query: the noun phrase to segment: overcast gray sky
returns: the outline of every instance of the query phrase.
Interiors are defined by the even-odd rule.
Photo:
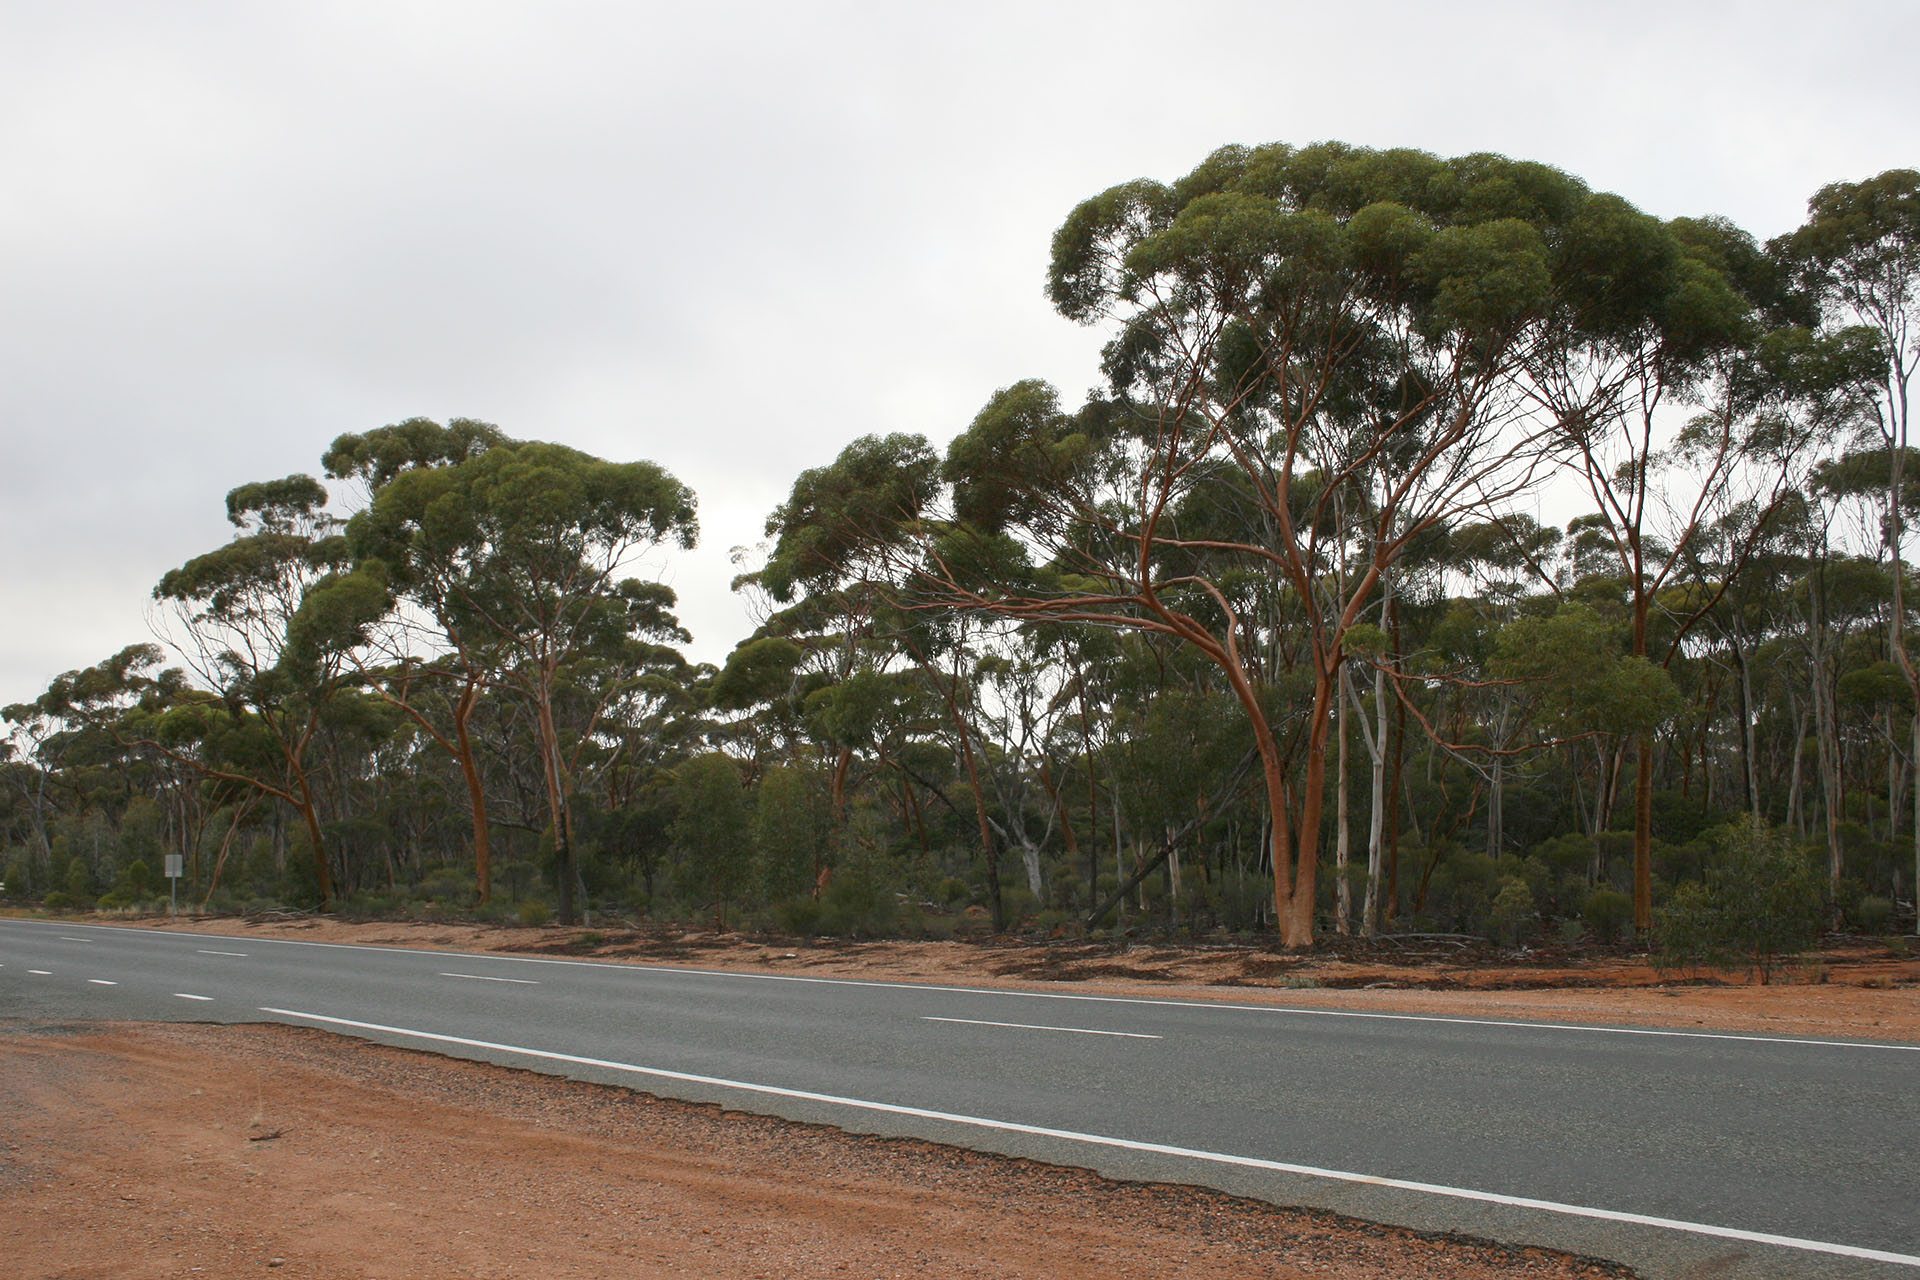
[[[1092,385],[1099,337],[1052,314],[1042,292],[1049,235],[1077,201],[1133,176],[1177,177],[1222,143],[1334,139],[1455,154],[1486,149],[1554,164],[1663,216],[1719,212],[1764,238],[1795,226],[1818,185],[1918,164],[1920,7],[1909,3],[1238,3],[447,3],[0,2],[0,704],[34,696],[51,676],[146,639],[148,593],[163,571],[228,538],[221,498],[237,483],[312,470],[332,437],[417,415],[484,417],[512,434],[665,465],[700,495],[703,546],[657,566],[678,591],[697,657],[718,662],[751,625],[728,587],[730,547],[752,543],[795,476],[866,432],[912,429],[944,441],[1001,385],[1039,375],[1074,395]]]

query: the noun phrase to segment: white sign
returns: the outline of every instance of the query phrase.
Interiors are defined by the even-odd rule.
[[[166,854],[165,859],[165,877],[171,879],[181,878],[184,874],[183,865],[183,854]]]

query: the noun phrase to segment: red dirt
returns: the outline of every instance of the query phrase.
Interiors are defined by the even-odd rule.
[[[1190,1187],[1114,1183],[1090,1173],[911,1141],[869,1138],[503,1068],[354,1042],[299,1028],[120,1025],[84,1030],[14,1024],[0,1029],[0,1132],[6,1144],[0,1199],[9,1275],[72,1278],[283,1276],[388,1280],[410,1277],[890,1277],[1014,1278],[1207,1277],[1244,1280],[1629,1276],[1623,1268],[1555,1253],[1384,1228],[1324,1213],[1287,1210]]]

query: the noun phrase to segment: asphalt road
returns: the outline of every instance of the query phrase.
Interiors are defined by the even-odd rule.
[[[0,919],[0,1018],[284,1022],[869,1132],[909,1135],[1096,1169],[1113,1176],[1185,1182],[1392,1223],[1541,1244],[1626,1262],[1650,1277],[1920,1277],[1920,1045],[1607,1028],[919,986],[335,945]]]

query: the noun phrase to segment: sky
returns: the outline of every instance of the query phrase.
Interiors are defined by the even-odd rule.
[[[943,444],[1002,386],[1041,376],[1073,398],[1095,385],[1102,333],[1061,319],[1043,297],[1049,238],[1075,204],[1129,178],[1175,179],[1224,143],[1339,141],[1453,154],[1487,150],[1555,165],[1663,217],[1719,213],[1763,238],[1794,228],[1818,186],[1920,164],[1920,6],[1901,0],[1824,3],[1266,2],[580,3],[0,1],[0,705],[35,697],[53,676],[153,638],[151,588],[165,571],[231,537],[222,499],[237,484],[318,469],[331,439],[415,416],[484,418],[519,438],[553,440],[611,459],[657,461],[698,493],[702,542],[643,566],[675,587],[695,658],[718,663],[755,623],[728,583],[797,475],[868,432],[914,431]]]

